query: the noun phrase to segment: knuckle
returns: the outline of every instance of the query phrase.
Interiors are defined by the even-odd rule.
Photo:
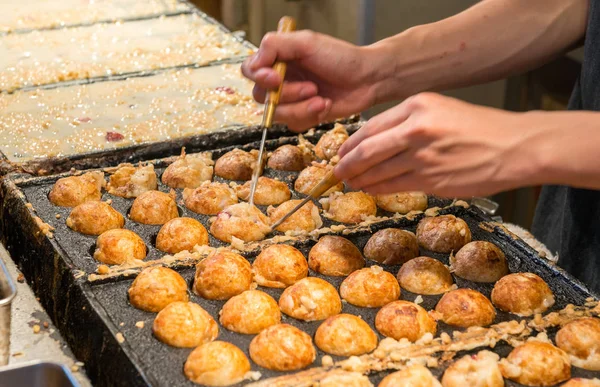
[[[271,48],[275,42],[276,37],[277,37],[275,32],[267,32],[264,36],[260,44],[261,48]]]

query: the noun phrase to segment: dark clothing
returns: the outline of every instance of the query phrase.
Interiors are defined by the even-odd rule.
[[[534,219],[533,234],[549,248],[551,252],[558,253],[560,266],[581,280],[593,291],[600,294],[600,191],[587,190],[561,186],[548,186],[543,188]],[[600,0],[591,0],[584,50],[584,57],[581,74],[572,95],[569,108],[575,110],[589,110],[600,111]]]

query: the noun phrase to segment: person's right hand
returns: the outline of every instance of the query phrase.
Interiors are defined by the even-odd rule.
[[[373,105],[376,101],[375,89],[376,85],[374,78],[376,70],[365,52],[366,48],[362,48],[334,38],[307,30],[288,33],[268,33],[262,41],[258,52],[246,60],[242,66],[242,71],[245,76],[256,83],[253,93],[255,100],[264,104],[266,90],[277,88],[282,81],[281,77],[271,68],[277,60],[288,63],[286,77],[279,106],[276,111],[275,120],[287,124],[291,130],[302,131],[323,122],[357,113]]]

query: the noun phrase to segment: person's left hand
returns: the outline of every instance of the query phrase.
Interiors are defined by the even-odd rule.
[[[526,185],[534,185],[538,182],[542,155],[534,146],[545,135],[539,127],[529,127],[527,114],[515,113],[473,105],[451,98],[431,93],[423,93],[410,98],[397,106],[371,119],[342,146],[339,153],[341,159],[335,169],[336,176],[345,181],[354,189],[360,189],[372,194],[381,194],[405,191],[421,191],[445,197],[460,197],[483,196]]]

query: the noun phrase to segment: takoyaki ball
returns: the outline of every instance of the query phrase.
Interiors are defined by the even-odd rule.
[[[276,245],[272,245],[263,250],[254,260],[253,265],[254,278],[258,285],[274,288],[285,288],[308,276],[308,264],[306,259],[301,252],[292,246],[281,244]]]
[[[192,348],[214,340],[218,336],[219,332],[218,323],[200,306],[192,302],[173,302],[168,305],[158,313],[154,321],[152,329],[154,336],[162,342],[174,347],[187,348]]]
[[[334,192],[329,196],[328,200],[322,200],[323,206],[326,211],[325,216],[337,222],[354,224],[359,223],[370,217],[375,216],[377,212],[377,206],[373,197],[363,192],[350,192],[346,193]]]
[[[238,199],[235,193],[227,184],[207,181],[201,184],[198,188],[192,189],[184,189],[183,196],[185,206],[193,212],[205,215],[215,215],[226,208],[230,206],[238,203]]]
[[[94,259],[102,263],[109,265],[118,265],[135,260],[143,260],[146,256],[147,251],[145,243],[137,234],[132,231],[124,229],[112,229],[101,234],[96,241],[96,248],[93,255]]]
[[[485,241],[474,241],[468,243],[464,246],[455,254],[450,256],[450,262],[451,268],[456,275],[464,279],[475,282],[492,283],[497,281],[509,272],[508,265],[504,254],[495,244]]]
[[[63,207],[75,207],[85,202],[92,201],[99,201],[101,198],[101,190],[106,184],[103,172],[95,171],[78,176],[72,176],[59,179],[53,186],[48,196],[50,201],[55,205]]]
[[[157,176],[153,165],[151,164],[135,167],[130,164],[124,164],[117,169],[115,173],[110,176],[107,188],[109,194],[126,198],[132,198],[140,196],[144,192],[155,190],[157,189]]]
[[[423,218],[419,223],[416,232],[417,238],[419,245],[425,249],[435,252],[444,253],[449,253],[453,251],[457,251],[466,244],[471,241],[471,233],[469,227],[463,220],[452,215],[442,215],[440,216]]]
[[[162,225],[179,216],[177,205],[174,198],[175,194],[169,194],[158,191],[148,191],[143,193],[135,199],[130,210],[129,215],[130,219],[136,222],[151,225]]]
[[[342,304],[337,291],[331,284],[324,280],[314,277],[307,277],[297,282],[284,290],[279,299],[279,306],[282,312],[289,316],[300,320],[309,321],[323,320],[333,315],[339,314],[342,309]]]
[[[385,211],[403,214],[406,214],[412,211],[424,211],[428,205],[428,200],[427,195],[423,192],[402,192],[398,193],[382,195],[377,195],[375,199],[378,206]]]
[[[474,355],[467,355],[455,362],[446,369],[442,378],[442,387],[462,387],[466,386],[473,387],[504,387],[504,380],[498,364],[499,360],[499,356],[492,352],[483,350]]]
[[[442,321],[449,325],[465,328],[473,326],[488,326],[494,321],[496,314],[495,310],[492,304],[484,295],[477,291],[470,289],[464,289],[460,288],[446,293],[440,300],[436,306],[435,310],[439,315]]]
[[[184,251],[191,251],[197,245],[208,245],[208,233],[205,227],[198,221],[192,218],[186,217],[177,217],[169,221],[162,226],[156,238],[156,247],[162,251],[171,254],[175,254]]]
[[[440,383],[425,366],[419,365],[413,365],[400,371],[395,372],[385,377],[377,387],[443,387]]]
[[[566,383],[561,386],[562,387],[600,387],[600,379],[594,378],[595,379],[576,378],[572,378]]]
[[[398,281],[401,287],[413,293],[424,295],[435,295],[444,293],[450,290],[453,284],[453,279],[451,274],[447,267],[438,260],[428,257],[417,257],[405,263],[400,269],[397,275]]]
[[[144,269],[135,279],[128,291],[129,300],[132,305],[138,309],[150,312],[159,312],[172,302],[188,302],[189,298],[186,281],[182,276],[173,270],[165,267],[158,266]]]
[[[319,213],[319,209],[313,202],[309,201],[275,229],[280,232],[295,231],[302,231],[309,232],[321,227],[323,223]],[[274,223],[284,216],[299,204],[302,200],[290,200],[283,203],[276,208],[270,207],[267,210],[272,225]]]
[[[244,353],[237,347],[230,343],[222,341],[214,341],[202,345],[193,350],[188,357],[184,366],[184,375],[191,381],[197,384],[208,386],[230,386],[242,382],[247,374],[251,369],[250,362]]]
[[[513,349],[507,358],[501,360],[499,364],[502,373],[504,377],[518,383],[529,386],[551,386],[569,379],[571,374],[571,369],[569,357],[565,352],[549,343],[537,341],[529,341]]]
[[[99,235],[109,230],[123,227],[125,222],[124,217],[107,203],[100,201],[88,201],[76,206],[71,212],[66,221],[67,226],[77,232],[88,235]]]
[[[211,234],[218,239],[225,242],[231,243],[234,237],[245,242],[256,241],[264,239],[271,231],[269,218],[261,212],[258,208],[247,203],[239,203],[230,206],[219,212],[216,218],[212,223],[210,229]]]
[[[181,156],[166,168],[161,177],[162,182],[172,188],[189,188],[191,189],[199,187],[203,182],[212,180],[214,163],[209,155],[205,154],[196,154],[186,155],[184,150],[182,150]]]
[[[306,333],[295,327],[287,324],[277,324],[263,330],[251,341],[249,348],[250,357],[254,362],[260,366],[271,370],[282,371],[291,371],[303,369],[312,364],[316,357],[316,351],[312,343],[311,337]]]
[[[301,171],[313,161],[314,157],[309,148],[289,145],[284,145],[276,149],[269,157],[267,165],[269,168],[286,171]]]
[[[259,177],[256,188],[254,199],[254,203],[257,205],[278,205],[291,199],[291,193],[286,183],[266,177]],[[250,196],[251,186],[252,181],[248,181],[243,185],[235,187],[237,195],[241,200],[248,201]]]
[[[226,300],[245,291],[250,289],[252,282],[252,269],[250,263],[242,256],[229,251],[219,251],[198,263],[196,267],[194,286],[194,292],[205,299],[220,300]]]
[[[570,356],[571,363],[577,367],[592,371],[600,371],[600,319],[592,317],[578,319],[566,324],[563,328],[559,330],[556,336],[556,345]]]
[[[370,381],[368,377],[359,372],[355,371],[348,371],[341,369],[332,369],[327,372],[318,382],[318,387],[338,387],[342,386],[353,387],[373,387],[373,385]]]
[[[309,253],[308,264],[311,269],[321,274],[328,276],[346,276],[355,271],[365,266],[365,261],[359,249],[351,242],[347,239],[339,236],[332,236],[328,235],[320,238],[318,242],[312,247]]]
[[[399,229],[389,228],[375,232],[368,241],[363,250],[366,258],[387,265],[391,265],[402,264],[419,255],[419,248],[415,234],[409,231]]]
[[[317,157],[323,160],[329,160],[338,154],[339,150],[343,144],[349,137],[348,133],[345,127],[340,124],[336,124],[334,128],[323,135],[319,140],[315,148],[315,153]]]
[[[322,350],[327,353],[334,355],[347,357],[352,356],[357,356],[372,352],[377,347],[378,339],[376,334],[365,321],[358,317],[350,314],[338,314],[327,319],[319,326],[315,334],[315,344]]]
[[[258,290],[248,290],[229,299],[223,307],[220,313],[220,323],[228,330],[244,334],[257,334],[264,329],[281,322],[281,314],[277,302],[268,294]]]
[[[505,276],[496,283],[492,291],[491,296],[492,301],[500,310],[522,316],[530,316],[537,313],[543,313],[555,303],[554,295],[544,280],[538,276],[532,273],[514,273]]]
[[[425,309],[418,305],[408,301],[398,300],[390,303],[381,308],[376,316],[375,323],[376,329],[383,335],[398,340],[405,338],[410,341],[414,342],[420,339],[426,334],[436,335],[437,327],[437,323],[428,313]]]
[[[349,303],[356,306],[372,308],[377,307],[381,307],[399,298],[401,293],[400,287],[395,277],[378,266],[373,266],[356,270],[343,281],[340,287],[340,296]]]
[[[216,162],[214,170],[216,175],[228,180],[249,180],[252,178],[253,170],[258,166],[258,152],[254,150],[247,152],[240,149],[234,149],[219,158]]]
[[[324,163],[314,163],[300,172],[294,184],[294,190],[307,196],[313,188],[322,181],[322,180],[333,167]],[[331,193],[336,192],[343,191],[344,187],[344,183],[340,182],[322,194],[321,196],[329,196]]]

